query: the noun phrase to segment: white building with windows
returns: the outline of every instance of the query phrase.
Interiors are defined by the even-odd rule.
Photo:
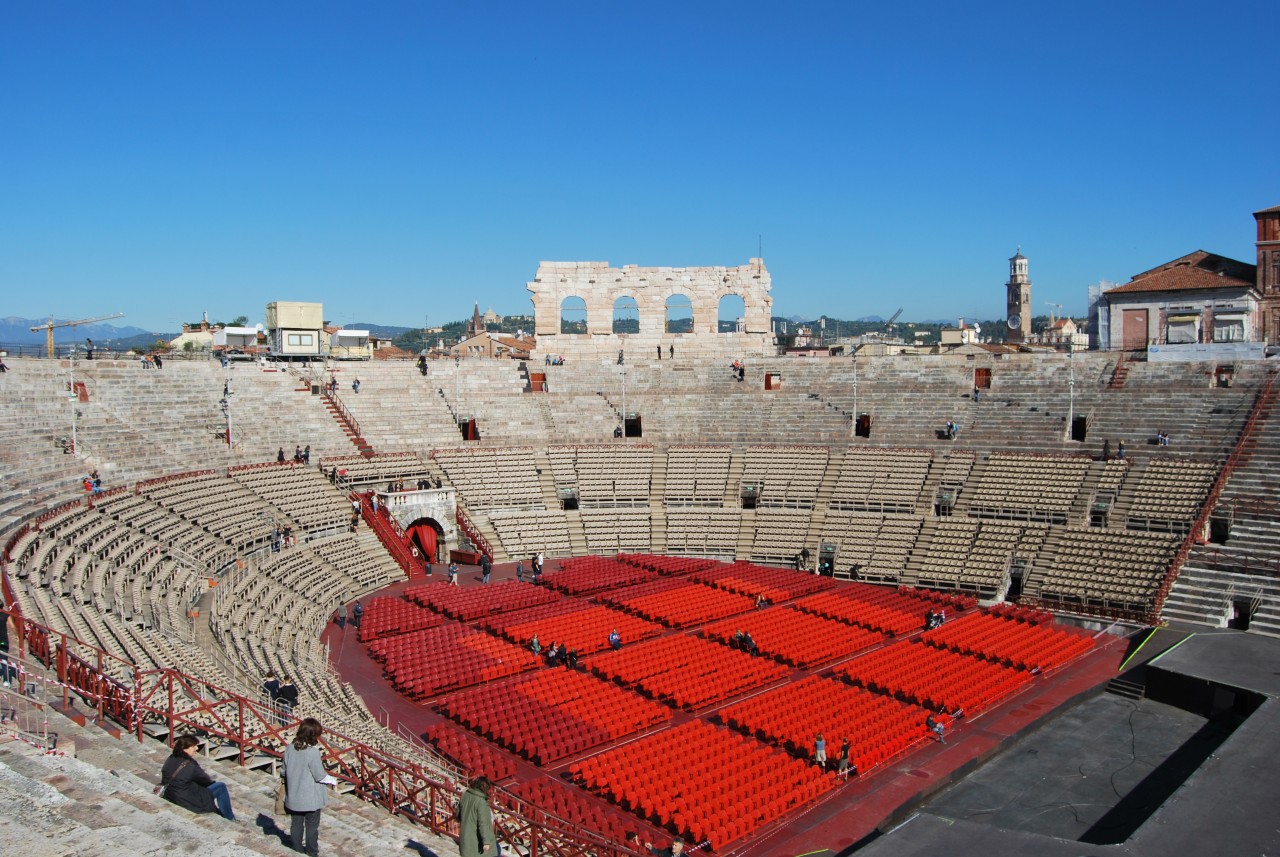
[[[1176,347],[1256,343],[1262,340],[1259,314],[1261,296],[1256,285],[1256,269],[1253,265],[1200,250],[1134,276],[1130,282],[1103,292],[1096,308],[1100,349],[1150,350],[1168,346]]]

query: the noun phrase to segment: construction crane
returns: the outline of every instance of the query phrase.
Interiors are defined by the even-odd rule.
[[[896,321],[904,311],[901,306],[890,318],[885,324],[885,331],[888,333],[892,333],[896,327]]]
[[[47,323],[30,327],[31,332],[37,332],[41,330],[46,331],[46,356],[51,358],[55,356],[54,343],[54,328],[75,326],[109,320],[123,317],[125,313],[116,313],[109,315],[79,320],[56,322],[51,315]]]

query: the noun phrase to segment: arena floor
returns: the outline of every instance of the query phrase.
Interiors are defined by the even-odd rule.
[[[731,844],[723,853],[752,853],[768,857],[845,851],[878,835],[931,795],[972,771],[1050,714],[1090,695],[1114,676],[1126,652],[1127,640],[1108,636],[1097,649],[1061,670],[1041,677],[1009,699],[973,717],[958,720],[945,745],[928,742],[859,777],[855,777],[775,823]],[[419,737],[444,717],[426,705],[404,698],[388,682],[379,663],[372,659],[351,628],[331,622],[323,636],[339,674],[361,695],[372,712],[394,729],[399,727]],[[606,750],[597,746],[586,753],[547,765],[542,771],[566,781],[571,762]],[[517,761],[516,781],[536,777],[540,769],[511,753]],[[479,568],[463,566],[460,578],[463,587],[481,586]],[[512,564],[494,567],[493,582],[515,578]],[[394,595],[421,581],[404,581],[375,594]],[[692,719],[687,713],[678,712],[673,724]],[[559,563],[549,559],[546,571],[554,571]],[[645,825],[637,823],[643,836]]]

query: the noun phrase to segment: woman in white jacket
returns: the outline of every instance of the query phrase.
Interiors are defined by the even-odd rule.
[[[326,781],[332,781],[323,765],[318,741],[324,729],[316,718],[305,718],[300,723],[294,739],[285,749],[283,759],[286,790],[285,805],[291,820],[291,836],[294,849],[309,855],[318,855],[318,829],[321,811],[327,803]]]

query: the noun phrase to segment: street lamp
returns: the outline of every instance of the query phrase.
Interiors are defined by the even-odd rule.
[[[78,398],[75,385],[74,370],[77,347],[73,344],[69,350],[68,371],[68,399],[71,409],[71,452],[74,459],[79,459],[79,451],[77,437],[77,402]]]
[[[1074,409],[1074,350],[1073,346],[1070,342],[1068,345],[1069,365],[1069,410],[1067,424],[1067,440],[1073,439]]]
[[[853,402],[852,425],[853,434],[856,438],[858,415],[858,363],[857,361],[858,353],[863,346],[861,343],[852,347],[853,371]]]

